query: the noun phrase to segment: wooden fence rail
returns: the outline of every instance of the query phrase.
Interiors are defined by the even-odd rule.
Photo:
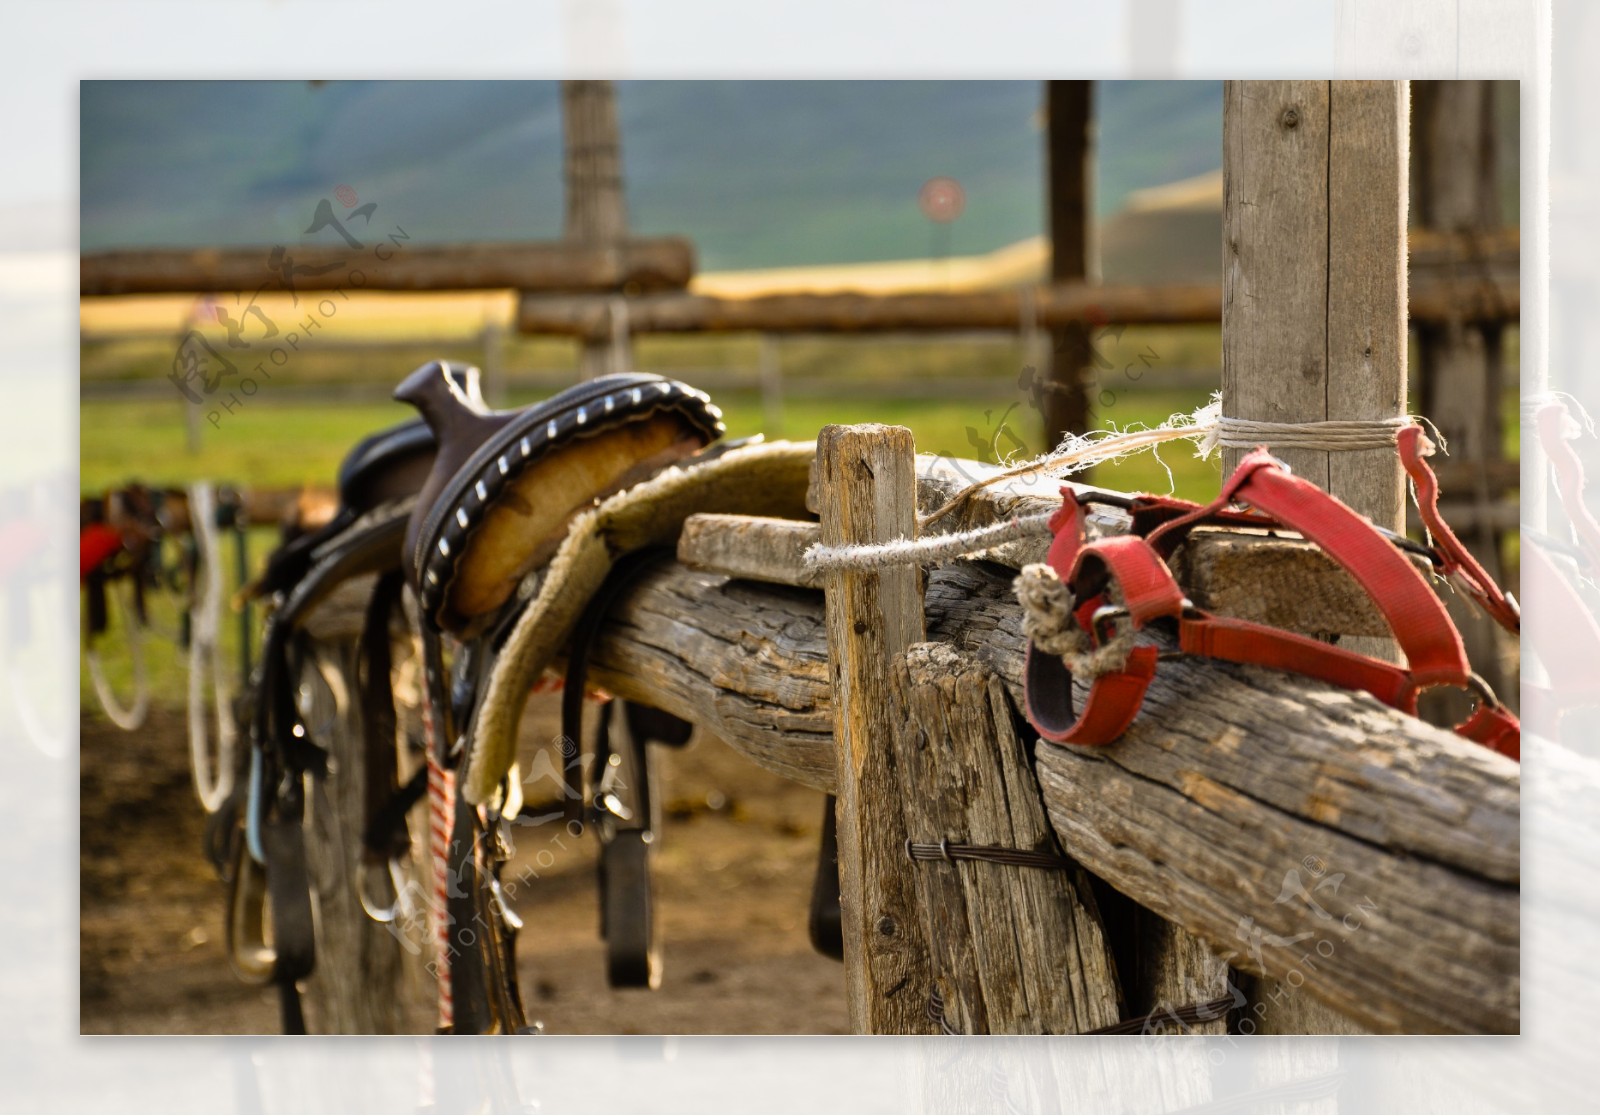
[[[1142,906],[1204,941],[1228,966],[1290,984],[1374,1031],[1516,1032],[1519,1018],[1519,778],[1517,764],[1358,695],[1274,671],[1180,659],[1164,663],[1135,727],[1112,748],[1076,749],[1037,745],[1034,768],[1054,832],[1066,854]],[[614,611],[590,667],[596,683],[623,697],[649,702],[702,724],[764,767],[821,790],[844,791],[835,751],[836,709],[822,592],[744,579],[792,580],[794,538],[740,578],[677,563],[642,579]],[[1187,588],[1199,603],[1292,625],[1370,634],[1373,620],[1348,606],[1358,597],[1331,567],[1264,579],[1265,568],[1323,561],[1299,543],[1197,536],[1183,567]],[[1014,709],[1020,707],[1024,638],[1008,570],[1039,555],[1039,545],[1028,541],[929,572],[924,586],[926,638],[959,661],[964,675],[978,668],[997,679]],[[1054,505],[1048,483],[989,488],[956,519],[965,524]],[[983,466],[919,458],[919,502],[926,512]],[[689,557],[707,567],[732,548],[711,543],[717,524],[700,524],[685,535]],[[929,648],[912,632],[913,684],[928,687]],[[881,1018],[910,1021],[932,988]],[[923,980],[901,953],[878,971]],[[855,777],[883,781],[866,757]],[[879,926],[883,917],[869,910],[857,933]],[[902,652],[885,646],[891,667]]]
[[[1028,289],[874,295],[853,292],[776,294],[750,298],[729,298],[683,293],[665,293],[627,300],[625,328],[632,333],[764,332],[769,333],[946,332],[1059,327],[1074,324],[1212,324],[1221,320],[1221,284],[1174,284],[1142,285],[1060,282]],[[1425,231],[1412,233],[1410,317],[1417,322],[1514,321],[1519,315],[1519,236],[1514,230],[1466,238]],[[603,338],[616,329],[616,307],[591,297],[558,297],[528,294],[519,301],[516,328],[525,333]]]
[[[274,265],[270,247],[120,250],[84,254],[80,266],[80,295],[87,296],[142,294],[256,292],[266,285],[270,291],[291,289],[281,266],[292,267],[292,287],[297,291],[368,289],[408,291],[516,290],[546,292],[654,291],[684,288],[694,272],[694,252],[689,240],[677,237],[628,240],[612,246],[593,246],[563,242],[508,244],[417,245],[379,240],[360,249],[305,245],[290,246],[282,264]]]

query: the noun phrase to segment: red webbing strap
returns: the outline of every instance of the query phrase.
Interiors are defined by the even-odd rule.
[[[1054,512],[1048,522],[1048,526],[1054,536],[1047,554],[1047,562],[1065,583],[1074,567],[1079,549],[1086,540],[1085,508],[1078,499],[1075,490],[1068,486],[1063,486],[1060,490],[1063,505]]]
[[[1154,676],[1159,654],[1157,648],[1145,646],[1133,648],[1122,671],[1095,678],[1081,713],[1075,713],[1072,706],[1072,677],[1059,656],[1042,652],[1030,643],[1025,664],[1025,701],[1027,718],[1042,738],[1058,744],[1103,745],[1118,739],[1131,726],[1142,704],[1144,694]]]
[[[1505,629],[1515,634],[1520,632],[1520,611],[1515,603],[1503,593],[1493,579],[1459,539],[1441,516],[1438,509],[1439,489],[1436,476],[1426,462],[1422,449],[1423,430],[1413,424],[1400,430],[1397,441],[1401,462],[1414,487],[1417,507],[1432,544],[1440,558],[1443,572],[1448,576],[1454,576],[1483,610]]]
[[[1204,614],[1183,619],[1180,625],[1180,650],[1185,653],[1268,667],[1317,678],[1344,688],[1364,690],[1390,706],[1414,712],[1416,698],[1411,675],[1401,666],[1362,655],[1313,638],[1243,620]]]
[[[1417,693],[1431,685],[1471,686],[1472,677],[1461,640],[1443,605],[1408,559],[1364,518],[1321,489],[1292,475],[1264,449],[1248,455],[1211,505],[1151,498],[1146,517],[1167,519],[1146,539],[1130,535],[1084,543],[1084,512],[1074,492],[1063,488],[1063,507],[1050,522],[1057,534],[1050,551],[1050,562],[1081,603],[1075,619],[1097,641],[1092,615],[1103,601],[1102,588],[1109,578],[1121,589],[1129,618],[1136,629],[1159,617],[1178,617],[1182,652],[1281,669],[1367,692],[1395,708],[1415,714]],[[1164,560],[1195,525],[1222,518],[1289,527],[1323,548],[1360,584],[1383,613],[1406,656],[1409,669],[1261,624],[1211,616],[1189,606]],[[1120,736],[1135,719],[1160,655],[1154,647],[1133,648],[1124,668],[1094,678],[1082,713],[1072,715],[1070,677],[1058,658],[1029,647],[1025,690],[1029,719],[1045,738],[1059,743],[1106,744]],[[1456,732],[1514,757],[1519,753],[1520,727],[1510,711],[1485,699]],[[1228,510],[1234,500],[1252,505],[1249,513]]]
[[[1520,762],[1520,722],[1507,708],[1482,701],[1465,721],[1455,726],[1454,731],[1464,738],[1486,746],[1499,753]]]
[[[1405,655],[1415,690],[1434,684],[1464,685],[1470,673],[1463,644],[1442,602],[1411,563],[1361,515],[1306,480],[1292,475],[1263,450],[1249,453],[1223,491],[1223,496],[1246,501],[1318,545],[1357,581],[1382,612]],[[1191,524],[1180,519],[1157,530],[1148,541],[1159,552],[1168,553]],[[1414,704],[1400,706],[1410,711]]]
[[[1121,669],[1093,677],[1082,710],[1074,714],[1071,702],[1071,677],[1058,656],[1045,654],[1030,644],[1025,670],[1025,702],[1028,719],[1045,739],[1064,744],[1104,745],[1122,736],[1136,717],[1159,660],[1159,649],[1149,646],[1133,647]],[[1164,562],[1139,537],[1126,535],[1097,540],[1078,549],[1065,582],[1073,589],[1078,625],[1098,641],[1092,614],[1106,601],[1101,588],[1110,580],[1119,588],[1129,619],[1136,630],[1152,619],[1180,615],[1187,601]],[[1076,507],[1076,499],[1066,500]]]

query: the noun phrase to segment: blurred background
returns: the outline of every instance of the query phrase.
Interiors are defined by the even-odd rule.
[[[477,363],[492,404],[518,406],[589,375],[625,366],[670,375],[709,390],[728,414],[729,434],[808,439],[830,421],[907,424],[922,451],[990,461],[1040,454],[1069,431],[1156,423],[1204,404],[1221,383],[1222,91],[1221,82],[92,82],[81,85],[81,496],[94,497],[134,481],[161,488],[205,479],[287,494],[330,486],[342,455],[361,436],[411,416],[388,392],[414,366],[441,357]],[[668,983],[654,996],[605,989],[584,853],[549,880],[550,916],[522,947],[530,1009],[559,1031],[841,1031],[845,1026],[840,969],[808,951],[803,920],[822,802],[704,741],[668,759],[669,822],[662,863]],[[221,894],[199,854],[200,811],[189,796],[182,747],[183,658],[158,641],[149,657],[153,714],[139,733],[117,734],[83,689],[83,785],[82,1027],[86,1031],[271,1031],[273,1002],[233,982],[220,949]],[[1520,112],[1516,82],[1413,83],[1413,298],[1454,281],[1517,286]],[[1430,320],[1412,328],[1412,409],[1434,417],[1452,439],[1454,522],[1515,588],[1518,333],[1514,308],[1493,322]],[[1219,468],[1178,449],[1099,469],[1096,484],[1210,498]],[[380,266],[426,268],[428,290],[376,290]],[[251,534],[257,562],[274,534],[264,526]],[[536,271],[537,288],[493,280]],[[1464,253],[1439,249],[1445,235],[1474,246]],[[1052,290],[1066,310],[1046,322]]]

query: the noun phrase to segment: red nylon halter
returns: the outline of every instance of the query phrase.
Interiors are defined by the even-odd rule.
[[[1142,496],[1132,503],[1133,533],[1087,542],[1083,508],[1071,487],[1062,487],[1063,506],[1050,523],[1056,534],[1047,559],[1076,601],[1075,619],[1098,647],[1104,621],[1125,618],[1135,631],[1159,619],[1176,625],[1180,653],[1283,669],[1370,694],[1393,707],[1415,715],[1418,694],[1434,686],[1473,689],[1482,700],[1455,732],[1516,759],[1520,753],[1520,725],[1471,671],[1460,637],[1440,600],[1405,555],[1368,520],[1310,482],[1294,476],[1263,448],[1248,454],[1211,504]],[[1379,608],[1404,653],[1407,666],[1399,666],[1266,625],[1210,614],[1187,601],[1167,562],[1193,527],[1202,524],[1242,524],[1293,530],[1320,547],[1355,579]],[[1071,710],[1071,679],[1060,659],[1029,647],[1025,690],[1028,718],[1045,739],[1068,744],[1110,744],[1134,722],[1161,655],[1154,646],[1133,646],[1124,667],[1094,677],[1081,712]],[[1515,602],[1503,594],[1437,515],[1437,483],[1422,456],[1421,429],[1409,426],[1400,434],[1401,461],[1416,486],[1423,520],[1433,535],[1438,568],[1458,581],[1492,616],[1515,633],[1520,621]],[[1112,583],[1121,595],[1122,605],[1111,605]],[[1250,512],[1229,509],[1246,502]]]

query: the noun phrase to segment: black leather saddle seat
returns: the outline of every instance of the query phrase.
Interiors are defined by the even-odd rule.
[[[338,507],[328,523],[315,530],[293,537],[272,553],[262,576],[248,589],[248,596],[261,597],[288,591],[308,572],[323,546],[341,535],[362,516],[385,503],[419,493],[431,471],[437,445],[432,429],[419,417],[366,436],[347,453],[338,470],[336,484]],[[479,369],[460,362],[437,362],[465,405],[487,414],[488,409],[481,395]]]
[[[519,411],[485,413],[473,409],[447,382],[438,363],[420,367],[396,389],[395,398],[415,404],[435,434],[440,448],[413,515],[406,539],[407,571],[426,617],[438,628],[460,634],[476,627],[508,599],[523,576],[548,555],[570,515],[594,500],[704,448],[724,433],[721,413],[702,391],[655,374],[621,373],[584,382]]]

